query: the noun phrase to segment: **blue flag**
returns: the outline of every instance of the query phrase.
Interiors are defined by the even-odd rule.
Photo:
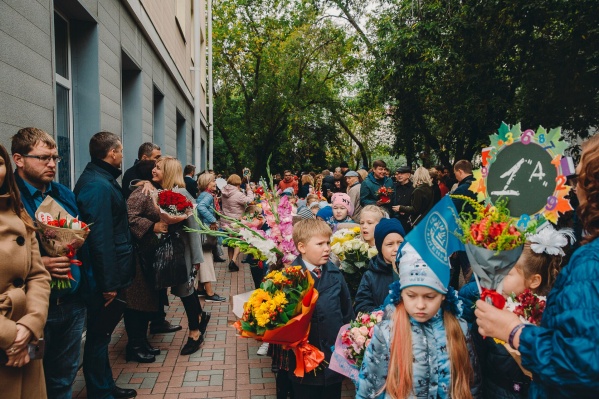
[[[449,284],[450,278],[450,269],[449,256],[456,251],[465,251],[465,247],[455,234],[461,234],[462,230],[459,224],[457,223],[458,213],[450,196],[447,195],[442,198],[414,228],[411,232],[406,235],[404,243],[410,243],[420,256],[433,271],[446,288]],[[397,263],[401,256],[401,249],[397,254]]]

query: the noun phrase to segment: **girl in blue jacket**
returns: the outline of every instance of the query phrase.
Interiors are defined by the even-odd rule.
[[[366,352],[359,376],[356,398],[386,398],[401,399],[410,397],[437,398],[472,398],[478,396],[479,386],[474,372],[476,364],[466,322],[460,318],[462,305],[453,289],[445,285],[407,243],[403,249],[399,268],[400,280],[390,286],[390,297],[392,305],[388,305],[383,321],[375,326],[374,333]]]

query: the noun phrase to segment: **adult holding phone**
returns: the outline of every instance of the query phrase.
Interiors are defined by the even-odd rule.
[[[19,192],[10,163],[10,158],[5,148],[0,144],[0,260],[0,336],[0,391],[5,398],[46,398],[46,389],[42,361],[31,361],[28,351],[28,344],[34,343],[41,337],[47,316],[50,291],[50,276],[42,262],[32,220],[22,206]]]
[[[583,144],[581,161],[577,168],[578,180],[576,191],[580,204],[577,210],[586,233],[579,248],[575,251],[567,265],[561,270],[552,289],[547,298],[546,306],[540,327],[522,323],[515,314],[505,310],[500,310],[480,300],[476,304],[477,321],[481,335],[502,339],[521,353],[522,366],[533,373],[533,381],[528,393],[530,398],[562,397],[595,398],[599,395],[599,135],[595,135]]]

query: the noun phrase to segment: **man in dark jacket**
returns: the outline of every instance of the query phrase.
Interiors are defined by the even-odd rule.
[[[396,171],[395,176],[397,181],[395,184],[395,190],[392,203],[393,206],[402,205],[407,206],[411,205],[411,198],[414,188],[411,180],[410,179],[412,171],[408,165],[399,167]],[[409,232],[412,228],[409,222],[409,215],[395,212],[394,215],[402,224],[405,231]]]
[[[130,195],[132,191],[130,185],[132,181],[140,179],[135,168],[135,164],[141,160],[152,160],[157,161],[161,156],[161,150],[159,146],[155,144],[150,142],[146,142],[141,145],[138,150],[138,159],[135,161],[133,166],[126,170],[123,176],[122,183],[122,191],[125,201],[127,200]]]
[[[50,257],[40,244],[40,252],[44,265],[54,280],[69,281],[71,287],[61,289],[53,288],[50,297],[47,322],[44,328],[44,336],[46,343],[43,360],[46,388],[49,398],[70,398],[72,394],[72,385],[78,370],[82,335],[86,317],[86,309],[83,298],[89,289],[92,280],[87,263],[77,267],[67,256]],[[16,167],[15,177],[24,207],[33,220],[35,212],[48,195],[73,217],[79,215],[75,197],[68,187],[53,181],[60,158],[56,143],[46,131],[32,127],[20,129],[12,138],[11,149]],[[78,255],[85,251],[85,247],[78,250]],[[69,280],[69,271],[73,277]]]
[[[390,212],[391,202],[387,203],[382,202],[379,197],[378,192],[381,187],[386,187],[393,190],[393,183],[391,179],[386,176],[386,163],[380,159],[373,162],[373,169],[361,185],[360,200],[362,207],[369,205],[385,206],[387,211]]]
[[[133,251],[128,221],[127,206],[121,191],[121,187],[116,180],[121,174],[120,168],[123,156],[123,148],[119,136],[109,132],[99,132],[91,138],[89,146],[91,159],[76,184],[74,191],[80,213],[80,219],[93,226],[87,240],[96,287],[93,298],[88,310],[89,323],[84,351],[83,368],[89,398],[129,398],[137,396],[134,389],[121,389],[115,385],[108,355],[108,345],[110,341],[110,334],[95,332],[96,327],[93,322],[101,319],[102,311],[115,300],[119,292],[131,284],[134,273]]]
[[[195,174],[195,169],[196,169],[194,165],[186,165],[184,169],[184,178],[186,185],[186,189],[191,195],[195,199],[199,196],[198,188],[198,183],[193,177]]]
[[[454,173],[458,181],[458,185],[456,189],[452,194],[466,196],[476,200],[478,196],[474,192],[469,190],[471,183],[475,180],[472,174],[472,165],[470,161],[466,160],[458,160],[454,166]],[[471,269],[467,254],[463,251],[458,251],[449,259],[452,267],[451,272],[450,285],[455,289],[459,289],[459,277],[461,269],[465,280],[468,281]],[[462,199],[452,198],[457,211],[460,212],[474,212],[474,208]]]

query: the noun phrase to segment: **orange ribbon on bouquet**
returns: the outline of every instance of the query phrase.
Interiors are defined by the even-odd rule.
[[[241,323],[239,320],[233,325],[243,337],[253,338],[257,340],[269,343],[281,345],[286,349],[293,350],[296,360],[296,367],[293,373],[298,377],[303,377],[305,373],[314,370],[324,359],[324,353],[314,346],[308,343],[308,337],[310,329],[310,323],[319,295],[316,289],[310,288],[302,300],[301,307],[301,313],[289,320],[285,325],[272,330],[268,330],[261,336],[254,333],[242,330]]]

